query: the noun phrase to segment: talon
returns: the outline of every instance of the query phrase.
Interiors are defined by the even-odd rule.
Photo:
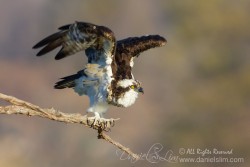
[[[101,122],[101,128],[105,130],[105,122]]]
[[[97,123],[98,125],[98,120],[95,116],[94,119],[90,126],[91,127],[94,129],[96,129],[98,127]]]
[[[110,132],[111,130],[111,126],[112,128],[115,124],[115,120],[111,118],[112,119],[107,119],[94,116],[95,117],[88,117],[87,120],[87,125],[94,129],[101,129],[107,132]],[[91,122],[92,121],[94,122]]]
[[[89,118],[87,118],[87,125],[90,126],[89,122]]]
[[[92,128],[95,123],[95,117],[91,125]]]
[[[104,124],[104,125],[105,130],[108,126],[108,121],[105,121]]]
[[[111,119],[110,122],[111,127],[114,127],[115,123],[114,119]]]

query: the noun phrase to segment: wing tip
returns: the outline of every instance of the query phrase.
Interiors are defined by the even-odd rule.
[[[161,41],[161,46],[163,46],[167,44],[167,39],[161,36],[160,35]]]
[[[161,36],[157,34],[158,35],[152,35],[155,39],[157,42],[158,40],[159,46],[163,46],[167,44],[167,39],[162,36]]]
[[[55,60],[59,60],[62,59],[67,56],[63,51],[63,47],[57,54],[55,57]]]
[[[65,57],[58,57],[56,55],[54,59],[57,60],[59,60]]]
[[[43,45],[42,46],[40,42],[36,44],[32,47],[32,49],[36,49],[42,47]]]
[[[35,55],[38,57],[42,56],[43,54],[39,52]]]

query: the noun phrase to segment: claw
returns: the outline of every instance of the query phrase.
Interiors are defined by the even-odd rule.
[[[109,122],[111,127],[113,127],[115,124],[115,120],[113,119],[111,119],[110,122]]]
[[[115,124],[115,121],[119,119],[112,119],[114,118],[109,119],[101,118],[95,116],[93,117],[88,117],[87,120],[87,125],[92,128],[95,129],[100,129],[107,132],[111,131],[111,126],[112,128]]]

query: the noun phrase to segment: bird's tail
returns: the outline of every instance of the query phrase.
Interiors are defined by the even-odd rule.
[[[76,74],[75,74],[61,78],[61,81],[59,81],[56,83],[55,84],[54,88],[57,89],[71,88],[75,87],[75,80],[78,79],[84,75],[87,75],[83,73],[85,72],[83,71],[84,70],[80,71]]]

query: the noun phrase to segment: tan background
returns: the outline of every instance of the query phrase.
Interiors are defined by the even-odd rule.
[[[77,21],[85,21],[107,26],[113,30],[119,40],[131,36],[139,36],[147,34],[159,34],[167,38],[168,42],[167,46],[143,53],[135,63],[134,73],[137,79],[142,81],[145,92],[132,107],[124,109],[112,107],[105,117],[118,117],[122,118],[109,135],[139,153],[146,153],[154,143],[161,143],[165,149],[162,153],[172,150],[177,156],[179,148],[210,149],[233,150],[233,157],[245,157],[245,163],[235,164],[220,163],[200,164],[160,162],[156,164],[152,164],[146,161],[141,161],[134,164],[127,160],[123,162],[116,154],[116,148],[106,142],[97,140],[95,131],[77,125],[54,122],[46,119],[12,115],[0,115],[0,167],[46,167],[91,166],[213,166],[249,166],[250,114],[250,18],[250,1],[246,0],[184,0],[129,0],[125,1],[117,0],[98,1],[94,0],[61,1],[37,0],[0,0],[0,92],[15,96],[43,107],[53,107],[66,112],[79,112],[84,113],[88,105],[88,97],[80,97],[71,90],[54,90],[53,85],[61,77],[74,73],[82,68],[86,60],[84,53],[80,53],[75,56],[58,61],[54,61],[55,52],[43,57],[35,57],[36,51],[31,49],[34,44],[44,37],[56,31],[59,26]]]

